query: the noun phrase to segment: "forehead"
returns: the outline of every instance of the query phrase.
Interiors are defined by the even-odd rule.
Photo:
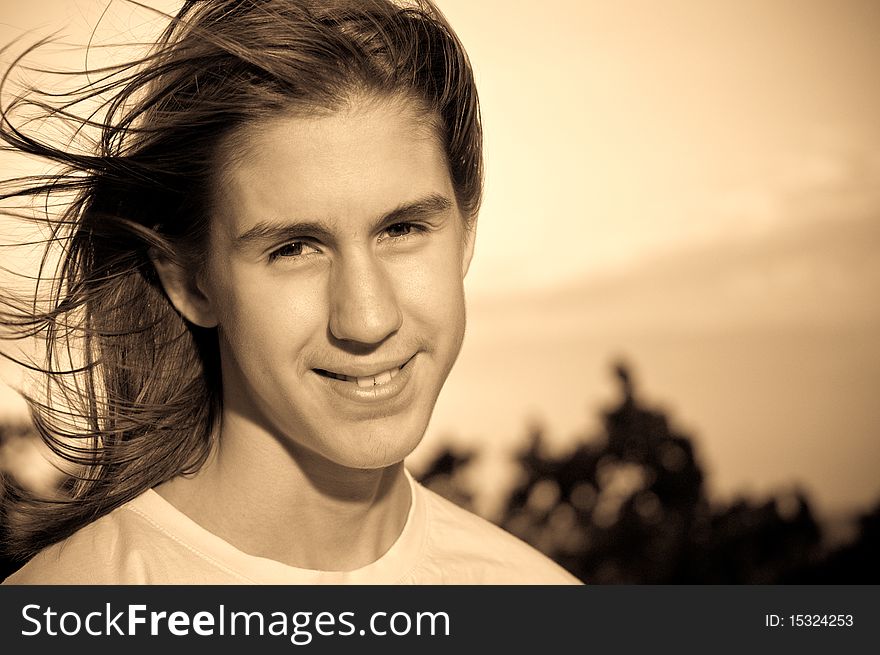
[[[355,101],[338,111],[309,115],[290,112],[241,128],[227,147],[234,150],[223,157],[218,179],[216,225],[223,232],[238,234],[257,221],[318,220],[344,225],[388,212],[401,204],[434,194],[444,195],[455,201],[445,155],[433,120],[407,101],[371,99]]]

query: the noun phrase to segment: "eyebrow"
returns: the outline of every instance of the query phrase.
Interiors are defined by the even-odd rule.
[[[273,222],[269,221],[261,221],[233,239],[235,246],[241,248],[254,244],[276,242],[305,236],[309,236],[332,242],[334,232],[330,224],[320,221]],[[452,201],[443,194],[433,193],[414,201],[402,204],[373,221],[372,230],[382,226],[415,219],[424,218],[442,213],[450,209],[453,205]]]

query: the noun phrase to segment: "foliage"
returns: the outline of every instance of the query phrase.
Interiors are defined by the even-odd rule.
[[[668,584],[689,583],[759,584],[810,582],[833,583],[876,583],[880,578],[876,557],[880,524],[880,505],[862,520],[858,541],[830,553],[824,550],[821,526],[816,522],[805,492],[796,491],[757,503],[741,499],[725,507],[712,507],[706,495],[703,470],[696,457],[693,440],[671,428],[665,414],[644,405],[636,395],[629,368],[619,363],[614,369],[622,391],[620,403],[603,415],[604,434],[580,444],[563,458],[544,455],[542,429],[533,428],[528,448],[516,455],[521,474],[520,481],[510,493],[499,523],[561,564],[580,579],[592,583]],[[454,485],[473,454],[462,459],[446,451],[424,475],[422,482],[455,500],[470,495]]]

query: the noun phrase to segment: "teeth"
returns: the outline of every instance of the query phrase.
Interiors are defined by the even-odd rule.
[[[334,378],[350,382],[355,382],[359,387],[366,388],[388,383],[393,378],[400,372],[400,367],[379,373],[375,376],[357,377],[353,377],[340,374],[331,374]]]
[[[349,376],[340,373],[336,373],[326,370],[321,371],[323,374],[336,379],[353,383],[357,383],[358,387],[365,388],[386,384],[400,373],[402,367],[396,367],[382,372],[374,376],[357,377]]]

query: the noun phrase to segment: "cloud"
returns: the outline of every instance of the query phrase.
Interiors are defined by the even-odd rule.
[[[880,294],[880,211],[854,219],[814,219],[801,223],[788,223],[762,236],[717,240],[709,244],[680,249],[655,257],[622,274],[584,278],[550,290],[475,299],[470,312],[472,332],[518,331],[563,333],[582,332],[588,334],[663,331],[697,331],[745,328],[820,328],[868,325],[880,322],[880,308],[875,300]]]

